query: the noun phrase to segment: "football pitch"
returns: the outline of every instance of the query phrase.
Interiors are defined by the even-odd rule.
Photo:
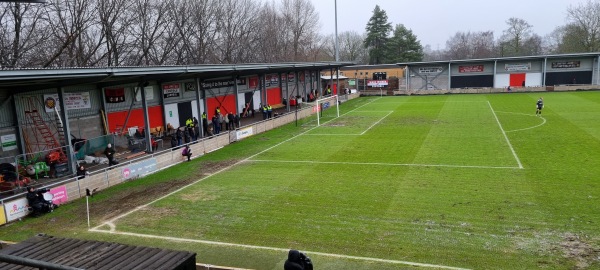
[[[318,126],[315,117],[246,139],[218,151],[232,154],[224,159],[230,165],[172,193],[96,226],[92,231],[140,239],[148,243],[159,242],[168,247],[198,252],[198,261],[219,265],[257,269],[281,269],[289,248],[307,252],[318,269],[600,269],[600,92],[572,92],[567,93],[508,93],[504,94],[379,97],[364,97],[342,103],[338,118],[334,108],[324,110]],[[544,99],[545,107],[541,116],[535,116],[535,103],[541,95]],[[212,156],[224,154],[210,153],[194,162],[210,161]],[[162,173],[178,173],[175,167]],[[255,151],[242,151],[251,145]]]

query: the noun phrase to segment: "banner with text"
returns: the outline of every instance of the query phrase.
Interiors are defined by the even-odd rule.
[[[552,61],[551,66],[553,69],[572,68],[579,68],[580,66],[580,61],[561,61],[559,62],[553,62]]]
[[[418,70],[419,73],[422,74],[434,74],[441,73],[443,70],[443,68],[438,66],[439,67],[420,67]]]
[[[531,62],[529,62],[527,63],[508,64],[505,64],[505,71],[522,71],[531,70]]]
[[[370,87],[384,87],[388,86],[388,80],[368,80],[367,82],[367,86]]]
[[[468,66],[459,66],[458,68],[460,73],[466,73],[479,72],[483,72],[484,70],[484,65],[470,65]]]
[[[75,93],[65,93],[63,97],[65,102],[64,106],[69,110],[74,109],[87,109],[91,108],[90,100],[90,96],[89,92],[79,92]],[[60,103],[58,94],[43,94],[45,111],[48,112],[53,112],[55,108],[60,112]]]
[[[235,81],[232,77],[231,79],[226,79],[210,81],[206,81],[202,83],[202,89],[208,89],[226,87],[230,87],[237,83],[237,85],[246,85],[246,78],[239,78]]]
[[[180,85],[179,83],[175,83],[173,84],[166,84],[162,86],[163,90],[163,94],[164,98],[180,97]]]

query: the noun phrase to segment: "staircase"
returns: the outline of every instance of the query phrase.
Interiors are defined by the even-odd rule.
[[[29,108],[25,112],[25,116],[28,120],[27,123],[33,130],[35,137],[35,143],[29,140],[28,143],[38,146],[38,150],[47,151],[52,149],[52,152],[48,153],[47,158],[48,159],[53,162],[57,162],[61,163],[66,162],[67,159],[59,141],[55,137],[50,128],[43,119],[35,105],[34,100],[35,97],[27,97]],[[64,133],[61,122],[59,120],[60,125],[57,129],[61,141],[64,141]]]

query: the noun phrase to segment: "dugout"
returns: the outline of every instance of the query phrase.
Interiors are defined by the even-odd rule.
[[[115,243],[54,237],[43,235],[38,235],[0,250],[0,269],[120,269],[124,270],[131,269],[160,269],[183,270],[196,270],[196,253],[184,251],[177,251],[155,248],[126,245]]]

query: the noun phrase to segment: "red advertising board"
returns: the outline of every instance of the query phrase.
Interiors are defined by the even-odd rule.
[[[484,65],[472,65],[468,66],[459,66],[458,68],[460,73],[480,72],[482,72],[484,71]]]

